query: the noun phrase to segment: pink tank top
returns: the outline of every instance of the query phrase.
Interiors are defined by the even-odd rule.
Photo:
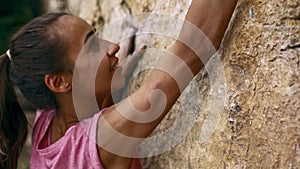
[[[97,122],[103,110],[97,113],[90,118],[86,119],[79,123],[73,126],[68,129],[64,136],[54,143],[50,145],[50,136],[49,127],[52,120],[55,114],[55,110],[54,109],[50,110],[38,110],[36,116],[35,123],[32,135],[32,150],[30,164],[31,169],[98,169],[103,169],[99,156],[96,142]],[[133,158],[131,161],[130,169],[143,169],[140,160]]]

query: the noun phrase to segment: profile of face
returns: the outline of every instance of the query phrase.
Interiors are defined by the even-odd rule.
[[[77,17],[69,15],[66,15],[59,18],[58,22],[59,27],[63,29],[59,29],[59,33],[64,39],[69,44],[67,54],[68,58],[68,62],[72,68],[72,72],[73,86],[77,86],[76,90],[80,90],[82,94],[96,95],[97,99],[103,100],[106,97],[111,93],[113,89],[117,90],[118,88],[122,87],[124,83],[124,79],[121,73],[121,68],[118,67],[118,59],[116,55],[119,50],[119,45],[110,42],[100,38],[96,35],[95,29],[83,20]],[[114,78],[114,83],[112,83],[112,78]],[[120,79],[116,81],[115,79]]]

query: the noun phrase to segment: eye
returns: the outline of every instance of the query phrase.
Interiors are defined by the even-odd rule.
[[[99,41],[97,40],[97,36],[94,35],[90,37],[87,43],[88,47],[89,52],[90,51],[92,51],[96,52],[99,48]]]
[[[92,37],[90,43],[90,48],[94,48],[96,46],[97,42],[95,38],[96,37]]]

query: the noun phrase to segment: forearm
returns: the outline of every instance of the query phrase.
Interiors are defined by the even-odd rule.
[[[237,0],[213,0],[209,1],[203,0],[194,0],[191,5],[189,9],[180,33],[177,40],[170,46],[168,50],[175,55],[180,58],[190,67],[191,71],[195,74],[203,67],[214,53],[218,50],[232,15],[237,3]]]
[[[189,9],[185,20],[191,23],[201,30],[201,31],[207,36],[214,46],[216,50],[219,48],[221,42],[227,27],[230,20],[233,12],[236,6],[238,0],[213,0],[209,1],[205,0],[193,0],[191,5]],[[180,36],[182,36],[182,34],[188,33],[190,33],[183,30],[182,29]],[[194,36],[195,37],[192,33],[190,37],[192,41]]]

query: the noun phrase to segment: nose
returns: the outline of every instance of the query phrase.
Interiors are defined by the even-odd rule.
[[[120,46],[117,44],[107,41],[106,40],[107,46],[107,54],[110,58],[110,56],[115,56],[118,51],[120,50]]]

